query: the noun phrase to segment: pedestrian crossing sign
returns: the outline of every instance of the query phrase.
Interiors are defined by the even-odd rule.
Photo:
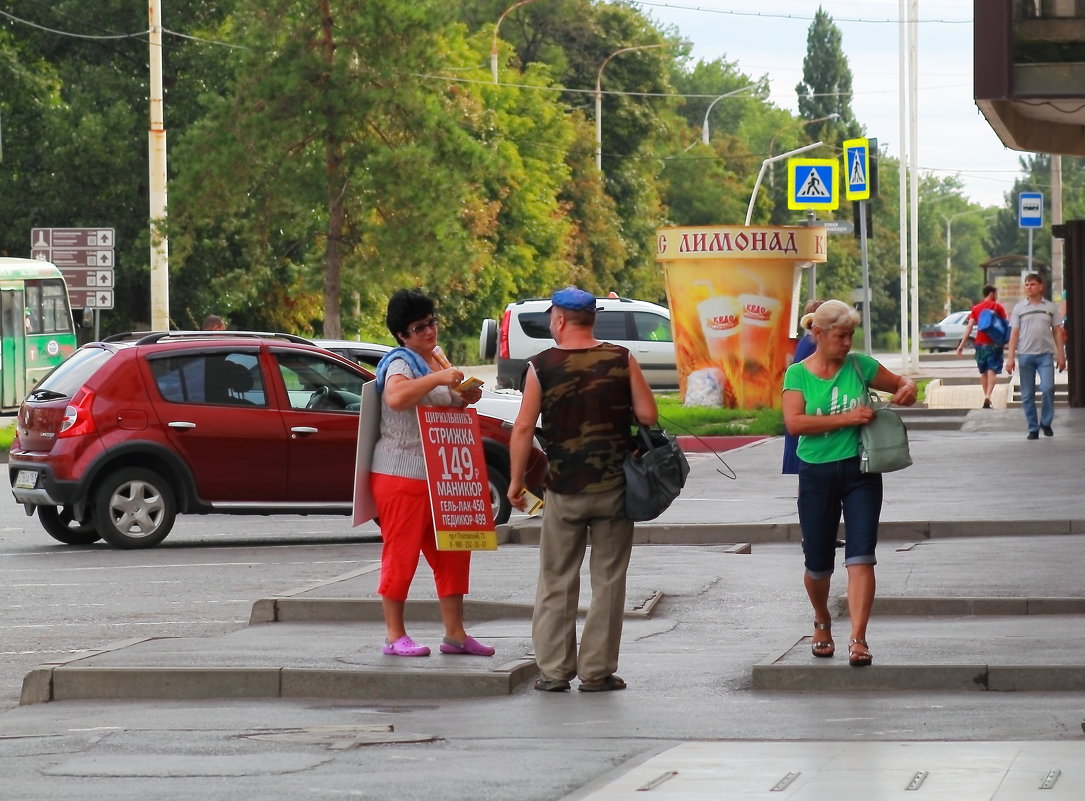
[[[839,165],[837,159],[789,159],[788,164],[788,209],[822,209],[833,210],[839,207],[839,199],[837,189],[837,171]]]
[[[846,197],[849,201],[868,200],[871,194],[870,177],[869,140],[865,138],[845,140],[843,146],[844,169],[845,173]]]

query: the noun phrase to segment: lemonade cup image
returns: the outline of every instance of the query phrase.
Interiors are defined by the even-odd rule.
[[[739,302],[732,296],[716,295],[698,304],[697,308],[708,352],[711,358],[721,366],[739,360],[741,309]]]
[[[741,311],[740,340],[741,350],[745,363],[768,369],[772,363],[773,337],[780,315],[781,301],[770,296],[746,293],[739,296]]]

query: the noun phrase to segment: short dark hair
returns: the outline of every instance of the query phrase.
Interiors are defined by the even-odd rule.
[[[399,344],[404,344],[401,335],[405,335],[410,324],[428,317],[434,313],[434,302],[418,290],[408,289],[399,289],[389,298],[386,315],[386,324],[390,332]]]
[[[1046,284],[1043,277],[1040,273],[1033,272],[1026,275],[1025,282],[1034,281],[1042,285]]]
[[[987,283],[983,288],[982,293],[984,297],[997,292],[997,288],[993,285]]]
[[[553,307],[549,313],[560,312],[564,317],[568,323],[578,326],[593,328],[596,320],[597,312],[593,309],[587,309],[575,310],[558,307]]]

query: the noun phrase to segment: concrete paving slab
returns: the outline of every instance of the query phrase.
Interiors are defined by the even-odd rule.
[[[782,653],[752,667],[753,687],[758,690],[845,691],[964,691],[968,690],[1053,692],[1058,691],[1085,692],[1085,618],[1031,617],[1027,619],[998,617],[990,618],[972,617],[931,622],[902,618],[878,618],[875,627],[877,637],[869,635],[875,664],[855,669],[847,662],[847,622],[836,625],[837,654],[832,658],[815,658],[810,651],[811,637],[805,636]]]
[[[731,741],[681,744],[633,764],[623,774],[578,797],[582,801],[623,801],[645,797],[670,801],[707,801],[711,799],[788,799],[792,801],[852,801],[904,797],[914,791],[916,797],[949,801],[1024,801],[1081,798],[1085,793],[1085,744],[1049,742],[993,742],[947,743],[888,742],[756,743]]]

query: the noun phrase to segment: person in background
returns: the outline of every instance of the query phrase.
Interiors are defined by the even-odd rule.
[[[226,330],[227,328],[225,321],[222,317],[213,314],[208,316],[203,320],[201,328],[206,331],[217,331]]]
[[[377,383],[381,396],[380,437],[375,446],[371,474],[371,491],[376,504],[382,540],[380,580],[378,586],[387,631],[383,654],[405,657],[429,656],[430,649],[406,635],[404,616],[405,604],[421,553],[433,570],[445,635],[440,648],[441,653],[492,656],[496,649],[473,638],[463,628],[463,599],[469,588],[470,551],[437,550],[416,407],[420,405],[462,407],[480,400],[481,388],[457,391],[465,376],[459,369],[442,363],[436,354],[438,322],[432,300],[418,291],[401,289],[390,296],[385,322],[399,346],[383,356],[377,367]]]
[[[840,300],[827,300],[814,312],[803,316],[800,324],[814,335],[815,352],[802,361],[792,364],[785,373],[783,388],[783,414],[787,431],[798,436],[799,476],[798,510],[805,563],[804,585],[814,612],[813,656],[832,657],[835,653],[829,605],[830,582],[835,566],[835,540],[842,513],[845,526],[845,564],[848,574],[847,599],[850,621],[849,664],[857,667],[872,664],[866,632],[875,593],[875,554],[882,499],[882,475],[860,471],[860,427],[874,418],[874,409],[864,403],[868,387],[892,394],[892,403],[909,406],[917,400],[914,382],[893,373],[866,354],[849,355],[859,313]]]
[[[783,449],[782,474],[799,474],[799,459],[796,453],[798,442],[798,437],[791,434],[785,430]],[[812,334],[808,329],[796,344],[793,356],[792,363],[800,362],[813,353],[815,349],[814,339]],[[812,313],[824,302],[820,299],[810,299],[804,307],[804,315]]]
[[[1027,439],[1032,440],[1038,439],[1040,429],[1048,438],[1054,435],[1052,425],[1054,414],[1054,371],[1056,367],[1061,373],[1066,367],[1064,342],[1060,316],[1056,305],[1044,297],[1044,280],[1038,273],[1031,273],[1026,276],[1024,284],[1026,296],[1014,306],[1010,317],[1011,333],[1005,365],[1008,374],[1012,374],[1018,361],[1020,369],[1019,380],[1022,406],[1028,430]],[[1037,415],[1035,397],[1037,375],[1039,379],[1042,403],[1039,419]]]
[[[1003,346],[995,344],[986,332],[976,329],[975,344],[975,358],[980,375],[980,381],[984,396],[982,408],[987,409],[992,408],[992,394],[1004,365]],[[956,349],[956,354],[960,356],[983,311],[989,308],[1001,317],[1008,320],[1008,316],[1002,304],[998,302],[998,292],[995,286],[988,284],[983,287],[984,299],[972,308],[967,319],[967,324],[961,339]]]
[[[571,286],[553,293],[549,310],[549,331],[558,345],[530,359],[521,407],[511,435],[509,500],[523,511],[524,473],[539,413],[549,461],[539,553],[539,576],[531,635],[540,675],[534,689],[550,692],[569,690],[571,677],[580,676],[580,692],[622,691],[627,685],[616,673],[625,607],[626,579],[632,548],[634,523],[625,514],[625,482],[623,466],[633,420],[649,426],[659,418],[654,397],[635,358],[626,348],[597,340],[593,334],[598,302],[593,294]],[[592,593],[578,651],[576,633],[581,568],[590,534],[590,572]]]

